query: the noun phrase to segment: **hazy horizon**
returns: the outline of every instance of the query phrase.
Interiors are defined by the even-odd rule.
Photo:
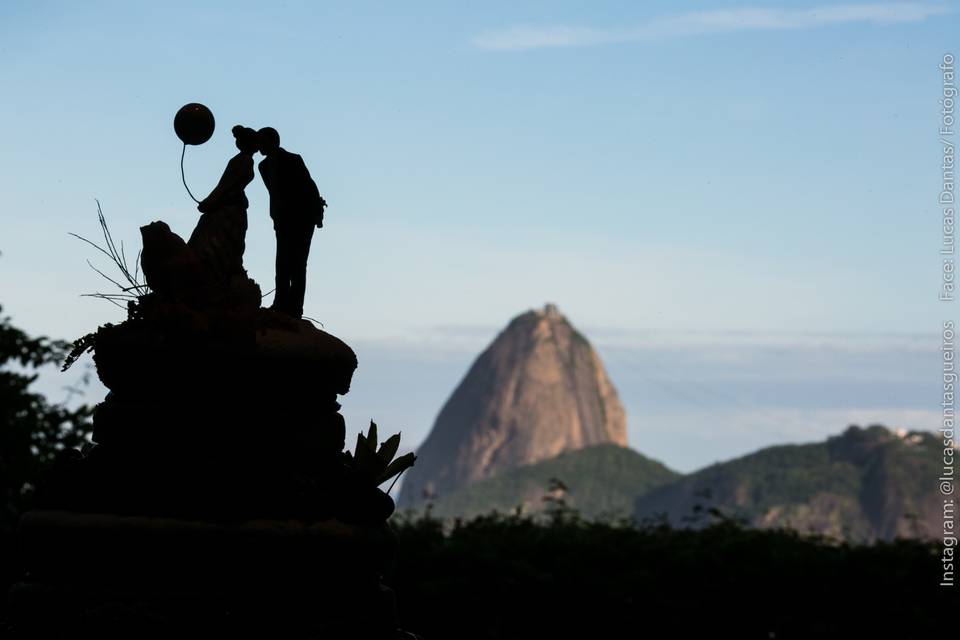
[[[687,472],[775,445],[818,441],[841,432],[851,424],[883,424],[890,428],[933,431],[937,429],[940,412],[930,408],[929,397],[937,392],[937,334],[879,334],[875,335],[676,332],[608,330],[581,326],[569,318],[596,347],[626,410],[629,446],[679,471]],[[349,441],[373,419],[386,432],[403,432],[403,450],[415,449],[427,435],[438,412],[479,354],[505,326],[439,327],[424,331],[419,339],[414,335],[374,341],[362,340],[351,343],[360,360],[350,393],[341,398]],[[90,357],[86,355],[65,375],[48,369],[37,384],[53,399],[65,398],[64,386],[72,385],[86,372],[93,372]],[[74,402],[98,402],[106,391],[94,377],[84,396],[74,398]]]

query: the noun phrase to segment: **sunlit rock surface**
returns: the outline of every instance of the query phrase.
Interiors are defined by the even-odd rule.
[[[626,419],[622,405],[597,353],[554,305],[546,305],[543,309],[533,310],[516,317],[475,362],[442,409],[426,441],[418,451],[418,463],[406,476],[399,502],[406,507],[415,503],[426,493],[442,495],[460,487],[513,468],[551,458],[563,452],[609,442],[626,447]]]

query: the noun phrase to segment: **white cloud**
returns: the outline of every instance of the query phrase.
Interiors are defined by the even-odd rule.
[[[499,51],[511,51],[630,42],[659,38],[745,31],[801,29],[851,23],[884,24],[913,23],[923,21],[930,17],[953,12],[950,7],[920,3],[898,2],[814,7],[805,9],[788,9],[738,8],[692,12],[659,18],[628,28],[594,28],[574,26],[520,26],[481,32],[471,41],[477,48]]]

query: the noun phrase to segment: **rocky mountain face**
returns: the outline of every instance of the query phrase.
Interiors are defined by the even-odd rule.
[[[418,460],[405,479],[399,501],[402,506],[412,506],[426,493],[441,496],[469,484],[521,466],[552,458],[563,452],[605,443],[626,446],[626,422],[624,410],[596,352],[553,304],[516,316],[475,362],[441,410],[430,433],[417,453]]]
[[[895,432],[876,424],[865,429],[852,425],[844,433],[819,443],[770,447],[732,461],[718,463],[638,496],[635,514],[640,520],[665,515],[674,526],[706,525],[719,514],[741,519],[754,526],[769,528],[790,528],[803,533],[817,533],[840,539],[859,541],[903,537],[935,538],[941,524],[941,497],[936,493],[943,441],[929,432]]]

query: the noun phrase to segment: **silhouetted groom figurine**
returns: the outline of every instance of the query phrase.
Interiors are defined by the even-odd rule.
[[[270,211],[277,237],[276,268],[276,288],[274,302],[271,308],[297,318],[302,317],[306,279],[306,268],[314,227],[322,227],[325,201],[321,196],[300,155],[288,152],[280,146],[279,132],[269,126],[258,130],[259,150],[266,157],[258,165],[259,172],[268,190],[270,197]]]

